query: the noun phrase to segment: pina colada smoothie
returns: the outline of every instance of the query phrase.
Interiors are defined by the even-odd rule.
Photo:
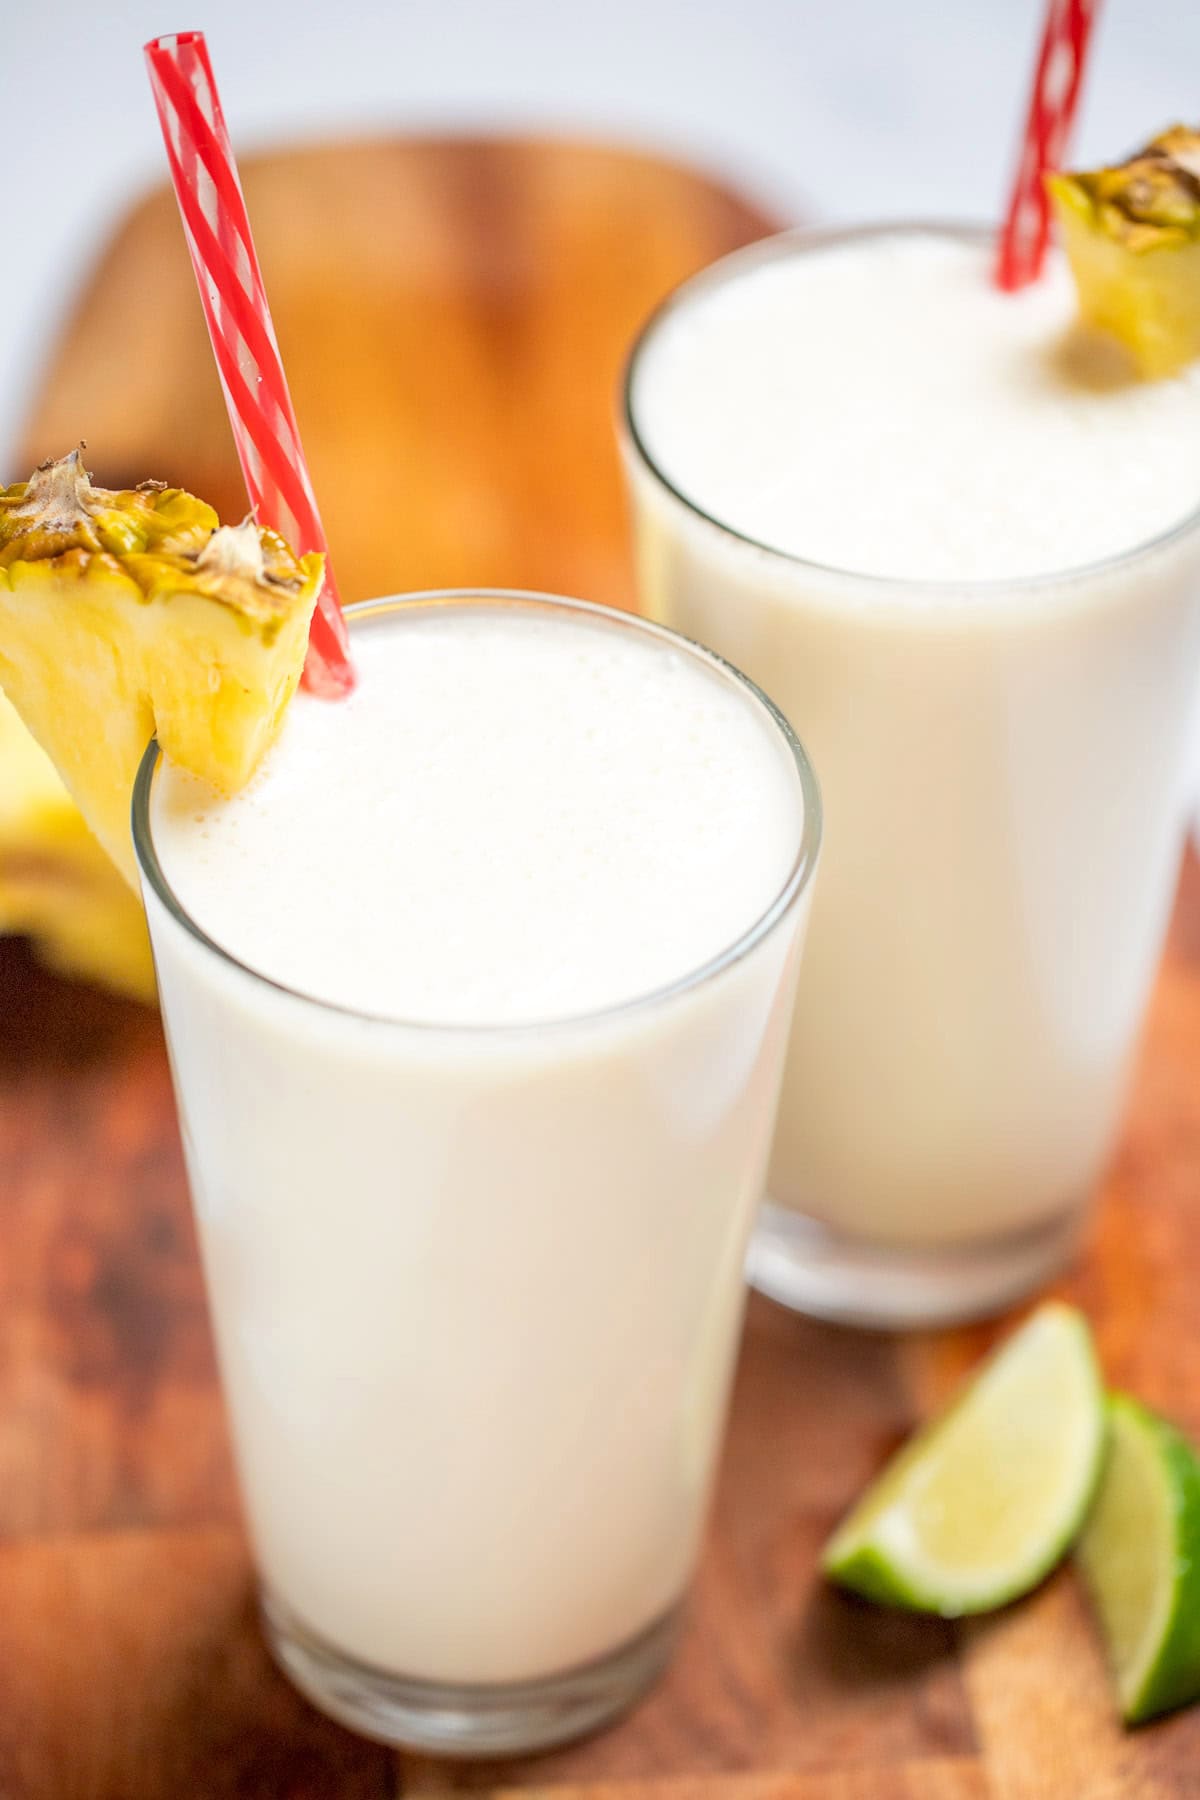
[[[996,1306],[1060,1259],[1111,1146],[1172,893],[1200,659],[1200,377],[1138,383],[1117,350],[1078,331],[1070,276],[1053,257],[1044,280],[1014,297],[991,286],[991,239],[939,231],[883,229],[822,240],[790,238],[734,259],[682,290],[644,335],[630,371],[628,449],[644,594],[652,614],[715,646],[766,685],[809,743],[826,795],[828,842],[801,986],[756,1271],[780,1297],[844,1316],[929,1317]]]
[[[765,1175],[817,828],[815,791],[798,747],[757,693],[712,658],[638,621],[565,602],[452,600],[391,603],[354,619],[355,694],[336,706],[298,696],[263,770],[232,802],[160,766],[138,836],[221,1360],[251,1525],[277,1636],[325,1703],[384,1734],[506,1747],[473,1727],[461,1690],[552,1679],[611,1657],[672,1618],[695,1556],[738,1334],[746,1241]],[[312,1648],[398,1682],[396,1706],[350,1704],[302,1661]],[[512,1742],[562,1734],[628,1699],[647,1674],[645,1659],[583,1708],[516,1723]],[[455,1689],[457,1727],[420,1722],[423,1684]]]

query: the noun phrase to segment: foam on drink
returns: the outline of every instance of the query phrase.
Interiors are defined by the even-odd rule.
[[[879,576],[953,582],[1004,580],[1087,565],[1158,536],[1194,510],[1200,488],[1200,365],[1173,382],[1141,383],[1120,348],[1077,328],[1074,287],[1062,257],[1052,256],[1042,279],[1015,295],[999,292],[990,281],[991,247],[930,234],[847,240],[805,257],[775,258],[695,295],[663,321],[638,369],[633,401],[640,434],[650,456],[687,498],[751,538],[808,561]]]
[[[362,629],[361,685],[336,708],[299,695],[286,720],[284,742],[245,792],[225,801],[179,770],[165,769],[155,789],[154,839],[178,896],[216,941],[255,968],[300,991],[376,1014],[422,1022],[496,1025],[562,1017],[621,1004],[682,978],[735,941],[784,887],[799,829],[797,777],[776,733],[729,684],[686,655],[652,639],[574,618],[457,607],[430,609],[404,625]]]

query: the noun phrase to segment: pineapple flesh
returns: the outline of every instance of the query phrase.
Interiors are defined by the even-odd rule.
[[[320,556],[297,558],[280,538],[251,524],[222,529],[210,507],[181,490],[150,483],[126,492],[95,488],[75,452],[38,470],[28,482],[0,490],[0,687],[50,757],[96,837],[131,886],[138,886],[129,823],[131,795],[138,764],[154,734],[167,757],[225,793],[246,784],[278,730],[302,670],[310,621],[324,571]]]
[[[1121,165],[1092,172],[1048,174],[1047,185],[1078,291],[1084,321],[1115,336],[1127,347],[1144,379],[1173,376],[1200,354],[1200,131],[1174,125]]]
[[[84,979],[147,1002],[154,998],[154,977],[144,914],[140,903],[88,829],[44,751],[34,741],[5,697],[0,693],[0,933],[28,935],[41,959],[61,974]]]

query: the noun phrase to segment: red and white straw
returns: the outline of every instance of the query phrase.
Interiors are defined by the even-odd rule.
[[[239,178],[202,32],[184,32],[152,40],[144,49],[168,161],[252,510],[258,522],[282,535],[299,552],[323,551],[327,559],[324,585],[313,618],[303,680],[311,691],[333,698],[353,686],[347,636],[325,538],[280,357]]]
[[[998,287],[1013,292],[1035,281],[1041,272],[1049,237],[1050,217],[1044,175],[1061,165],[1078,106],[1084,66],[1099,0],[1049,0],[1017,174],[999,246],[995,277]]]

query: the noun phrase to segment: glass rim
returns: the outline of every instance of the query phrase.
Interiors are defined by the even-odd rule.
[[[701,504],[668,477],[651,452],[637,423],[634,393],[639,367],[659,329],[700,295],[723,286],[754,266],[867,238],[932,236],[985,245],[995,241],[995,227],[958,221],[903,219],[842,226],[802,226],[775,233],[722,257],[679,284],[655,307],[633,340],[620,378],[618,426],[625,445],[651,478],[691,516],[733,542],[745,546],[783,566],[898,593],[988,595],[1038,593],[1106,575],[1160,552],[1200,527],[1200,495],[1192,509],[1167,528],[1124,549],[1097,560],[1019,576],[954,579],[883,575],[796,554],[742,531]]]
[[[530,1036],[603,1024],[655,1008],[703,987],[742,960],[789,915],[807,890],[818,859],[824,827],[819,784],[805,749],[786,716],[757,684],[719,654],[672,629],[631,612],[538,591],[484,587],[422,590],[358,602],[344,609],[351,625],[414,606],[433,607],[481,601],[495,606],[584,615],[603,624],[653,636],[710,668],[725,682],[740,689],[763,708],[791,758],[799,783],[801,811],[798,847],[779,891],[743,932],[702,963],[665,984],[610,1005],[542,1019],[481,1023],[411,1019],[330,1000],[265,974],[212,938],[189,912],[169,883],[152,840],[151,805],[154,780],[163,757],[156,737],[151,739],[139,765],[132,796],[131,823],[134,851],[143,882],[175,922],[207,952],[232,969],[270,991],[336,1016],[400,1031],[476,1041]]]

